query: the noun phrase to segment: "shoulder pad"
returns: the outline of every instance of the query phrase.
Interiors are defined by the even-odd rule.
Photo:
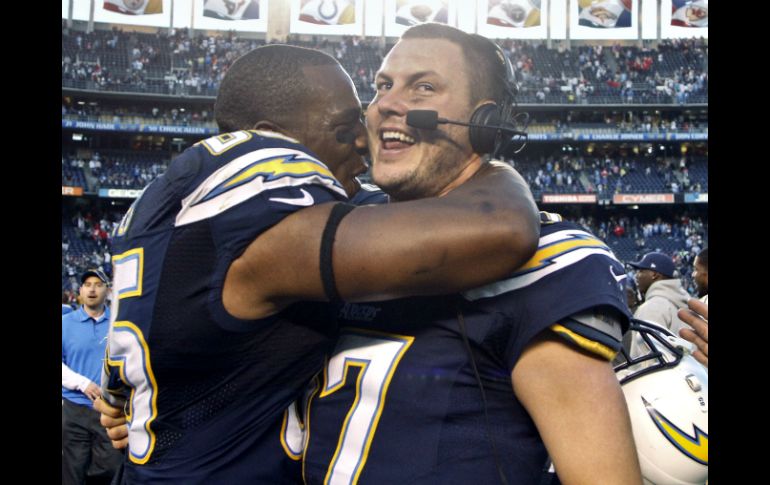
[[[623,317],[618,311],[610,307],[602,306],[574,314],[562,320],[551,328],[556,334],[582,349],[609,360],[613,359],[620,350],[622,337],[621,328]]]

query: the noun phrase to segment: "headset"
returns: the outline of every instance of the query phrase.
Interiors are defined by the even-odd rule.
[[[484,154],[491,153],[493,158],[506,150],[516,137],[522,137],[524,142],[514,153],[521,151],[526,143],[527,137],[525,130],[529,117],[528,113],[520,113],[526,117],[524,130],[516,130],[517,123],[516,100],[519,90],[514,67],[507,55],[499,45],[484,37],[476,34],[471,35],[482,44],[487,44],[494,52],[495,56],[502,65],[504,76],[504,86],[505,92],[501,106],[491,103],[485,104],[476,109],[470,119],[471,127],[469,131],[471,144],[476,152]],[[509,133],[514,136],[506,137],[504,132]]]
[[[438,117],[438,112],[431,110],[408,110],[406,121],[407,125],[420,129],[433,130],[440,124],[444,123],[468,126],[471,145],[475,152],[481,154],[491,154],[492,158],[496,158],[500,155],[512,155],[521,151],[526,144],[528,135],[525,131],[529,121],[529,113],[516,113],[518,87],[514,67],[500,46],[485,37],[475,34],[470,34],[474,41],[483,46],[482,49],[492,49],[498,62],[504,87],[504,94],[499,106],[496,102],[485,103],[473,112],[468,123]],[[517,129],[520,124],[524,129]]]

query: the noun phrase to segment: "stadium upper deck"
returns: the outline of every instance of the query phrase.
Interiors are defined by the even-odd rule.
[[[707,103],[708,79],[708,45],[703,39],[675,39],[662,41],[655,47],[584,45],[572,49],[550,48],[540,41],[507,40],[499,42],[516,67],[521,89],[519,102],[523,104],[575,104],[697,105]],[[125,31],[115,27],[110,30],[87,31],[62,28],[62,88],[67,89],[164,95],[171,96],[214,97],[226,69],[241,54],[266,42],[258,39],[240,39],[232,32],[215,35],[206,35],[185,29],[178,29],[169,34],[166,28],[153,33]],[[335,56],[350,73],[363,101],[369,101],[374,94],[373,76],[392,43],[380,49],[375,38],[344,37],[340,40],[288,41],[294,44],[317,48]]]

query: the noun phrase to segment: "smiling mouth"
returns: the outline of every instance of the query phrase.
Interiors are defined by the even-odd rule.
[[[391,150],[408,148],[416,143],[415,138],[405,133],[395,130],[382,130],[380,137],[383,143],[382,147],[387,150]]]

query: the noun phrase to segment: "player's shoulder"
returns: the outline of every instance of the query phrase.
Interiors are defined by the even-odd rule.
[[[550,324],[555,332],[578,346],[609,359],[618,351],[622,329],[627,327],[629,314],[625,301],[624,281],[627,277],[624,267],[605,242],[580,225],[563,219],[557,214],[542,212],[539,246],[534,256],[508,278],[464,293],[465,298],[472,301],[477,300],[480,307],[525,319],[532,328],[542,328]]]
[[[347,197],[344,189],[328,167],[309,150],[294,139],[277,133],[259,130],[244,130],[216,136],[201,141],[193,147],[201,160],[201,166],[191,183],[187,184],[181,210],[177,216],[177,225],[186,224],[216,215],[244,202],[269,193],[273,200],[286,200],[297,206],[306,206],[318,201],[322,192],[345,201]]]
[[[560,268],[566,268],[592,255],[608,258],[619,263],[607,244],[588,229],[572,221],[563,219],[559,214],[540,211],[541,227],[540,236],[536,253],[524,266],[517,271],[518,274],[531,273],[547,266],[556,266]],[[557,264],[561,259],[562,265]]]
[[[256,179],[262,180],[267,188],[276,180],[286,177],[297,180],[310,177],[328,181],[330,186],[336,187],[337,191],[345,194],[343,189],[330,170],[315,154],[297,140],[279,133],[261,130],[241,130],[210,137],[195,144],[192,148],[203,161],[203,174],[207,176],[215,172],[216,182],[221,183],[223,189],[228,189],[248,183]]]
[[[530,262],[545,255],[552,257],[581,249],[590,248],[603,250],[596,254],[604,254],[611,258],[616,259],[605,242],[592,233],[589,229],[572,221],[563,219],[560,214],[540,211],[540,235],[537,252]]]
[[[616,282],[626,274],[623,267],[606,243],[585,228],[573,222],[564,220],[559,214],[540,212],[541,229],[537,252],[508,278],[492,284],[469,291],[463,295],[472,300],[494,296],[527,288],[537,284],[539,289],[543,289],[544,284],[548,287],[564,287],[564,277],[569,276],[580,280],[583,291],[587,289],[591,282],[600,281],[590,275],[595,271],[601,271],[601,274],[612,272]]]
[[[295,139],[278,133],[260,130],[242,130],[209,137],[193,145],[171,162],[167,171],[148,186],[127,213],[116,232],[118,237],[127,234],[129,226],[135,227],[134,234],[143,233],[155,228],[168,229],[217,217],[238,208],[249,221],[258,216],[252,205],[257,204],[263,212],[285,213],[279,209],[273,210],[271,204],[284,203],[281,207],[294,206],[295,210],[310,205],[330,200],[347,200],[344,189],[326,165],[314,154]],[[274,217],[266,217],[266,224],[276,223]]]
[[[579,230],[593,236],[590,230],[574,222],[564,218],[558,213],[544,211],[540,211],[539,213],[541,232],[541,237],[564,230]]]

